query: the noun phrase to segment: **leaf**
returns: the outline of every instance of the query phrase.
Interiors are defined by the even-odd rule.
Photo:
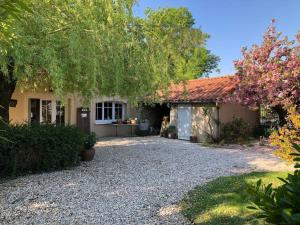
[[[283,178],[278,177],[278,179],[287,184],[288,182]]]
[[[261,186],[262,182],[262,180],[260,179],[256,182],[256,186],[259,187]]]
[[[292,143],[292,147],[299,152],[300,152],[300,145],[295,143]]]
[[[263,214],[255,216],[259,219],[263,219],[269,217],[267,215]]]
[[[295,213],[297,214],[293,214],[291,217],[291,219],[295,222],[296,222],[300,223],[300,213]]]

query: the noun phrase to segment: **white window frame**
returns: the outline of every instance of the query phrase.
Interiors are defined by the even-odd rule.
[[[121,104],[122,106],[122,118],[120,119],[124,120],[125,116],[125,103],[116,101],[102,101],[104,102],[96,102],[95,105],[95,124],[109,124],[115,122],[116,122],[115,115],[115,104]],[[112,103],[112,119],[108,120],[104,120],[104,104],[105,102],[108,103]],[[102,104],[102,119],[96,119],[97,111],[97,104]]]
[[[42,114],[42,102],[45,101],[50,101],[51,103],[51,123],[54,124],[56,123],[56,107],[57,103],[56,103],[58,100],[49,99],[45,98],[38,98],[40,99],[36,98],[38,99],[40,103],[40,107],[39,110],[40,112],[39,119],[40,117],[39,122],[42,123],[43,123]],[[65,117],[65,124],[66,122],[66,114],[64,115]],[[31,99],[36,99],[34,98],[29,98],[29,102],[30,100]],[[28,112],[30,115],[30,110]]]
[[[52,124],[55,123],[56,115],[56,102],[55,100],[47,99],[40,99],[40,123],[43,123],[42,118],[42,102],[45,101],[50,101],[51,103],[51,122]]]

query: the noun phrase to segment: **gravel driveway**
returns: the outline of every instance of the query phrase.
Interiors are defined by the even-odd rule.
[[[253,170],[287,170],[286,166],[268,151],[261,151],[230,149],[214,149],[178,140],[172,140],[156,137],[147,137],[143,138],[130,138],[106,139],[98,143],[94,162],[84,163],[78,167],[62,171],[22,177],[0,184],[0,224],[109,224],[114,225],[123,224],[189,224],[187,220],[181,215],[176,204],[186,192],[196,186],[220,176],[246,172]]]

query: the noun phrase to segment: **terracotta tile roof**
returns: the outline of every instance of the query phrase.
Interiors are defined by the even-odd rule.
[[[235,76],[227,76],[208,78],[203,78],[192,80],[187,81],[186,84],[177,84],[172,85],[168,99],[169,102],[214,102],[218,99],[223,97],[228,94],[229,94],[234,90],[236,83]]]

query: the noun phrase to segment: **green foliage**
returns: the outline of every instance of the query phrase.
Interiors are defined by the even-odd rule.
[[[170,125],[167,130],[168,134],[172,134],[177,132],[176,126]]]
[[[85,136],[84,139],[84,149],[87,150],[91,149],[95,144],[96,142],[96,135],[93,131],[92,133]]]
[[[0,22],[3,22],[9,18],[10,16],[16,19],[20,19],[21,14],[25,11],[31,11],[29,7],[27,5],[24,0],[0,0]]]
[[[173,80],[178,81],[194,78],[210,72],[216,68],[219,58],[210,53],[205,46],[206,41],[209,37],[209,35],[194,27],[194,19],[190,11],[186,8],[161,8],[157,10],[147,9],[146,12],[146,17],[143,22],[148,45],[155,51],[155,54],[160,56],[155,63],[157,66],[155,70],[160,73],[163,72]]]
[[[96,94],[110,96],[126,96],[133,100],[157,94],[156,90],[166,90],[170,82],[196,77],[208,72],[215,68],[219,59],[208,52],[205,42],[208,36],[199,29],[192,27],[193,21],[191,13],[186,9],[179,9],[149,10],[145,19],[133,17],[132,9],[136,1],[132,0],[88,0],[84,1],[64,0],[29,0],[25,2],[32,11],[22,10],[22,20],[5,19],[5,32],[0,33],[0,63],[2,72],[7,75],[7,56],[13,57],[15,64],[14,76],[18,81],[18,86],[22,89],[53,89],[55,94],[61,97],[68,93],[80,93],[86,101]]]
[[[1,123],[0,129],[4,130],[3,135],[5,138],[9,139],[9,142],[0,138],[0,177],[16,176],[21,174],[34,173],[42,171],[50,171],[64,168],[76,165],[79,161],[79,154],[84,147],[83,134],[76,128],[72,126],[66,126],[42,125],[37,124],[31,125],[9,125]]]
[[[254,202],[255,206],[249,206],[250,209],[259,210],[260,212],[257,217],[265,219],[268,223],[276,224],[295,225],[300,224],[300,164],[300,144],[293,144],[294,149],[297,153],[292,154],[296,163],[295,168],[296,169],[293,174],[288,174],[287,179],[279,178],[283,183],[280,187],[274,188],[272,183],[263,186],[261,180],[258,181],[255,188],[251,188],[250,192],[254,197],[253,204]]]
[[[298,138],[299,140],[300,134],[300,114],[297,110],[296,106],[292,107],[288,110],[287,124],[277,130],[274,131],[270,136],[270,140],[272,145],[278,147],[278,148],[275,152],[276,155],[289,162],[293,162],[293,158],[290,153],[294,153],[294,151],[293,142],[297,141]]]
[[[251,203],[251,196],[247,191],[250,186],[254,185],[257,179],[261,179],[265,183],[271,182],[275,185],[279,185],[282,183],[276,178],[279,176],[286,176],[287,172],[253,172],[253,173],[236,176],[222,177],[216,179],[203,185],[197,187],[187,194],[181,203],[182,212],[193,224],[210,225],[255,225],[266,225],[265,221],[261,221],[255,218],[255,212],[246,207]]]
[[[221,135],[221,139],[228,143],[239,143],[244,141],[248,139],[251,133],[249,129],[249,124],[244,121],[244,120],[240,118],[236,118],[230,122],[225,124],[222,126]]]
[[[274,128],[272,128],[265,126],[264,126],[259,125],[255,127],[253,131],[253,135],[255,138],[264,137],[268,138],[274,131]]]
[[[178,134],[177,133],[177,131],[176,126],[170,125],[168,125],[164,127],[163,126],[160,132],[160,136],[163,137],[168,138],[170,133],[172,135]]]

